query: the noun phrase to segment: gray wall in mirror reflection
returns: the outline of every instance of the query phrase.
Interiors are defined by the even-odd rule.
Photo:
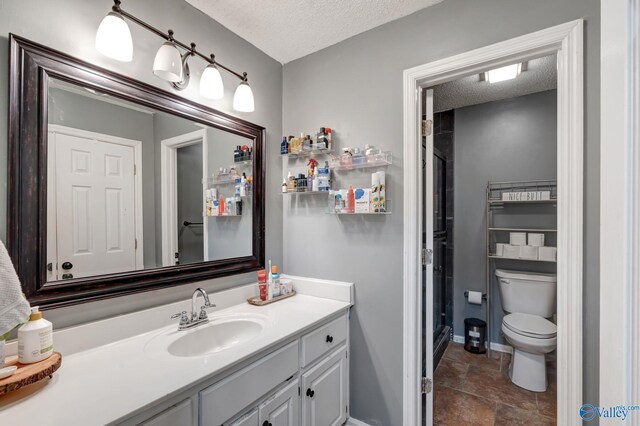
[[[142,174],[144,265],[145,269],[162,266],[162,246],[161,147],[162,141],[199,130],[204,127],[181,117],[158,111],[129,108],[125,100],[118,106],[88,93],[84,95],[59,88],[49,90],[49,123],[141,141],[142,145]],[[177,173],[178,177],[178,229],[179,245],[192,246],[197,237],[202,242],[204,227],[187,229],[182,226],[184,220],[202,222],[202,147],[200,143],[199,164],[195,165],[194,151],[186,147],[178,149]],[[214,218],[204,218],[207,222],[208,260],[224,259],[251,255],[252,249],[252,224],[251,199],[243,199],[243,217]],[[252,176],[252,165],[234,165],[233,152],[237,145],[252,145],[252,140],[216,128],[206,127],[207,143],[207,163],[209,176],[213,176],[221,168],[229,169],[233,167]],[[202,261],[203,251],[201,247],[199,255],[190,249],[186,252],[179,248],[181,264]],[[234,185],[216,186],[225,199],[234,195]],[[200,210],[181,217],[186,203],[191,206],[200,205]],[[196,180],[193,172],[199,176]]]
[[[232,100],[237,80],[224,73],[225,99],[218,101],[208,101],[198,94],[198,81],[205,64],[196,60],[190,62],[192,84],[185,91],[176,92],[151,72],[151,65],[162,40],[134,25],[130,25],[134,43],[134,57],[131,63],[123,63],[107,58],[95,50],[95,34],[100,22],[113,4],[110,0],[89,1],[79,0],[60,0],[53,2],[38,0],[0,0],[0,58],[4,58],[4,66],[0,66],[0,175],[7,175],[8,65],[9,51],[8,34],[13,33],[69,54],[83,60],[174,93],[180,96],[266,127],[266,145],[278,140],[282,132],[282,65],[248,42],[182,0],[146,0],[124,1],[123,8],[159,28],[173,28],[181,40],[195,41],[203,52],[213,52],[220,61],[232,68],[248,72],[250,83],[255,96],[256,110],[252,113],[238,113],[232,109]],[[255,273],[244,274],[112,299],[47,311],[46,315],[57,329],[98,319],[135,311],[179,300],[186,300],[197,286],[209,291],[218,290],[255,281]],[[266,189],[266,257],[280,265],[282,260],[282,204],[279,198],[268,196],[272,188],[279,188],[281,176],[281,161],[278,150],[268,148],[265,157],[267,172]],[[5,242],[6,230],[6,180],[0,180],[0,239]]]
[[[202,224],[203,203],[202,186],[203,152],[203,143],[199,143],[177,149],[176,163],[177,183],[177,197],[178,247],[180,264],[200,262],[204,261],[204,228]],[[190,222],[192,225],[185,225],[184,222]]]
[[[252,241],[251,237],[252,227],[252,198],[244,198],[241,217],[230,217],[226,218],[216,217],[205,218],[208,225],[208,251],[209,260],[214,260],[232,257],[240,257],[249,255],[252,250]],[[237,145],[252,145],[252,141],[238,135],[216,129],[208,128],[207,133],[209,176],[215,176],[221,167],[229,170],[232,166],[237,168],[240,174],[244,171],[248,176],[252,174],[252,165],[239,165],[233,164],[233,151]],[[235,189],[235,185],[217,185],[218,194],[225,198],[233,196]]]
[[[56,88],[49,91],[49,123],[119,137],[142,141],[142,178],[144,261],[145,268],[150,268],[160,264],[156,252],[156,221],[160,221],[160,217],[156,214],[155,199],[155,187],[160,185],[160,181],[156,179],[154,161],[156,146],[154,142],[154,118],[152,114],[97,100],[89,97]]]

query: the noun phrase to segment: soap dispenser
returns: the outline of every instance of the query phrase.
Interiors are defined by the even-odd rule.
[[[52,323],[42,318],[42,314],[37,307],[32,307],[29,321],[21,326],[18,330],[18,363],[25,364],[35,363],[46,359],[53,354],[53,344]]]

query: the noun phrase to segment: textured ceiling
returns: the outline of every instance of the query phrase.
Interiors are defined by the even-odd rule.
[[[441,2],[442,0],[262,0],[188,0],[186,1],[283,64],[330,46],[360,33]]]
[[[457,80],[439,85],[434,87],[434,111],[438,112],[487,102],[500,100],[553,89],[557,87],[557,67],[556,54],[528,61],[527,70],[523,72],[514,79],[491,84],[486,81],[480,81],[480,76],[476,74]]]

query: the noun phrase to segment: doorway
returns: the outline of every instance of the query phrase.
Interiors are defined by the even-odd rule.
[[[557,349],[558,378],[557,417],[559,424],[572,424],[579,421],[579,413],[573,408],[582,405],[582,348],[581,339],[566,336],[580,336],[582,332],[582,219],[583,215],[582,168],[583,155],[582,48],[582,21],[578,20],[483,48],[413,68],[404,72],[404,192],[404,372],[403,425],[433,424],[432,369],[426,368],[427,377],[421,377],[421,304],[424,296],[427,307],[433,304],[433,263],[429,251],[433,254],[433,241],[432,216],[424,221],[427,235],[425,260],[427,268],[425,293],[422,292],[421,255],[423,221],[419,213],[424,199],[427,214],[433,211],[432,185],[422,188],[420,148],[421,115],[420,89],[436,85],[513,63],[553,54],[558,56],[557,141],[558,208],[557,249],[558,264],[557,325],[558,344]],[[424,422],[421,407],[422,395],[426,395],[426,412]],[[433,341],[426,338],[427,352],[433,352]],[[426,315],[427,329],[432,329],[433,317]],[[430,146],[433,142],[427,144],[427,158],[431,158]]]
[[[47,186],[47,227],[56,231],[47,238],[47,281],[55,281],[143,269],[141,181],[140,176],[141,141],[133,140],[52,124],[48,126]]]
[[[204,219],[205,193],[205,184],[208,173],[208,164],[205,160],[208,154],[207,137],[207,130],[201,129],[161,141],[161,194],[162,228],[162,266],[170,266],[191,261],[196,262],[203,261],[194,259],[208,259],[208,240],[207,223]],[[179,190],[179,185],[183,185],[185,190]],[[181,249],[186,250],[181,255]]]
[[[178,254],[175,259],[176,263],[192,263],[204,261],[204,228],[202,206],[202,198],[199,189],[202,185],[203,153],[202,143],[194,143],[194,144],[178,148],[176,157],[177,211],[178,243]]]

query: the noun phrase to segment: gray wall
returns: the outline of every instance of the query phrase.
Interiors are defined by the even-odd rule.
[[[437,5],[372,30],[285,65],[284,80],[283,129],[286,134],[312,130],[324,124],[336,130],[338,146],[362,145],[369,142],[394,151],[394,165],[388,168],[387,197],[393,201],[393,214],[383,217],[335,217],[324,214],[323,202],[313,200],[291,206],[284,202],[284,270],[289,273],[356,282],[356,306],[351,318],[351,411],[354,417],[375,425],[398,425],[402,418],[402,275],[402,233],[403,229],[402,192],[402,73],[405,69],[580,18],[585,18],[585,211],[584,326],[589,332],[584,334],[584,400],[595,403],[598,399],[599,217],[599,0],[542,0],[534,2],[522,0],[447,0]]]
[[[200,97],[197,83],[205,64],[196,60],[190,62],[193,83],[179,95],[265,126],[267,146],[275,146],[266,152],[267,179],[266,212],[266,255],[281,265],[282,253],[282,206],[279,198],[272,195],[279,190],[281,174],[281,160],[275,145],[282,133],[282,65],[182,0],[137,0],[123,4],[126,10],[159,28],[172,28],[179,39],[186,42],[195,41],[203,52],[213,52],[220,61],[233,69],[248,72],[250,83],[255,96],[256,111],[252,113],[237,113],[231,106],[237,79],[224,75],[225,99],[218,101],[209,101]],[[6,176],[7,164],[8,68],[8,33],[14,33],[95,64],[167,90],[172,90],[165,82],[154,76],[150,69],[156,52],[162,40],[132,24],[130,26],[134,42],[134,60],[129,63],[117,62],[101,55],[95,48],[95,34],[100,22],[113,5],[110,1],[61,0],[57,2],[34,0],[14,1],[0,0],[0,58],[5,58],[4,65],[0,67],[0,176]],[[255,280],[255,272],[222,279],[118,298],[116,303],[110,300],[48,311],[47,316],[58,328],[133,311],[187,298],[198,285],[208,290],[222,289]],[[4,241],[6,234],[6,178],[0,180],[0,238]]]
[[[478,317],[484,319],[486,305],[469,305],[463,294],[465,290],[485,291],[486,219],[486,186],[488,181],[542,180],[557,178],[556,131],[556,90],[524,96],[457,109],[454,115],[455,144],[454,201],[456,209],[454,235],[454,334],[464,336],[464,317]],[[499,210],[494,213],[494,227],[556,228],[555,207],[548,205],[530,206],[509,206],[509,213]],[[506,343],[500,333],[503,311],[498,287],[492,274],[491,338],[493,342]],[[555,272],[555,266],[541,263],[500,260],[492,263],[503,269],[526,270],[536,272]],[[546,245],[555,246],[555,235],[547,235]],[[498,235],[502,242],[508,242],[508,233]]]

